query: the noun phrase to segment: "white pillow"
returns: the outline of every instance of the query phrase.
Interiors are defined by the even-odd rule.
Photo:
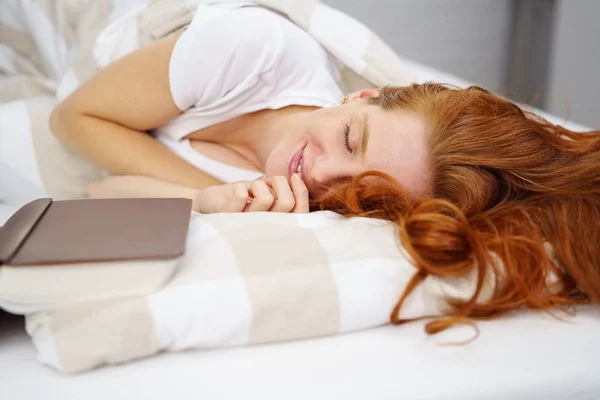
[[[197,215],[191,219],[186,251],[171,279],[157,291],[147,295],[112,298],[108,292],[102,301],[91,301],[27,315],[27,329],[37,348],[40,361],[65,372],[78,372],[105,364],[119,363],[163,351],[173,351],[191,348],[203,349],[299,339],[369,328],[387,324],[394,306],[415,271],[399,243],[396,226],[389,222],[363,218],[343,218],[330,211],[308,214],[256,213]],[[450,284],[431,278],[411,294],[400,311],[404,318],[439,315],[440,300],[446,292],[463,297],[473,294],[474,279],[463,279]]]

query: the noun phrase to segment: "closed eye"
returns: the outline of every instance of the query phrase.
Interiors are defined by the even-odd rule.
[[[345,146],[347,151],[351,154],[353,153],[353,151],[350,145],[349,137],[350,131],[350,123],[346,123],[344,127],[344,140]]]

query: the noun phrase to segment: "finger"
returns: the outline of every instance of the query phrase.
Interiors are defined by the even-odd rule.
[[[231,199],[227,205],[225,212],[243,212],[247,205],[250,198],[249,187],[250,187],[249,183],[245,182],[237,182],[232,184],[232,195]]]
[[[266,179],[266,183],[272,187],[275,193],[275,201],[269,211],[274,212],[290,212],[294,208],[295,204],[295,198],[289,183],[287,179],[283,176],[277,176]]]
[[[253,212],[268,211],[274,203],[275,198],[268,185],[263,181],[253,181],[250,188],[250,194],[253,196],[251,205],[247,209],[248,212]]]
[[[299,174],[296,173],[292,175],[290,181],[291,187],[294,195],[295,201],[295,205],[291,212],[294,213],[309,213],[309,192],[304,182],[300,177]]]

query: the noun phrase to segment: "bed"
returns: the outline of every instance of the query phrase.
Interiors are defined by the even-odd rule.
[[[497,320],[479,322],[480,336],[473,342],[465,346],[447,345],[471,337],[473,328],[461,327],[434,337],[428,337],[423,330],[423,321],[400,326],[388,326],[354,333],[316,339],[222,350],[168,353],[115,367],[107,367],[76,375],[62,374],[38,363],[34,347],[25,331],[22,317],[0,313],[0,396],[4,399],[102,399],[109,398],[182,399],[191,397],[217,399],[221,398],[304,399],[308,398],[383,399],[541,399],[545,400],[562,399],[594,400],[600,398],[600,307],[580,306],[573,317],[560,321],[546,313],[530,311],[516,313]],[[35,185],[35,171],[19,171],[12,173],[4,168],[1,182],[12,188],[0,206],[0,225],[21,204],[44,193]],[[464,85],[463,80],[408,60],[419,81],[441,81]],[[3,126],[19,130],[19,109],[3,116]],[[19,152],[13,149],[11,156],[25,160],[32,158],[31,149],[21,145]],[[586,129],[576,124],[568,124],[575,129]],[[551,116],[546,116],[558,122],[565,122]]]
[[[387,326],[353,333],[300,341],[219,350],[166,353],[139,361],[111,367],[106,367],[75,375],[62,374],[39,363],[31,340],[25,331],[23,318],[0,312],[0,398],[5,399],[104,399],[108,398],[185,399],[192,397],[212,399],[250,398],[273,399],[340,398],[351,399],[541,399],[545,400],[562,399],[594,400],[600,398],[600,307],[580,306],[572,316],[561,315],[562,321],[544,312],[526,311],[515,313],[497,320],[477,323],[480,333],[476,340],[467,345],[448,345],[473,337],[472,327],[458,327],[434,337],[427,336],[423,329],[424,321],[398,326]],[[26,108],[21,102],[0,104],[0,227],[19,206],[33,199],[44,196],[26,121]],[[453,76],[406,59],[407,66],[414,72],[417,81],[439,81],[463,86],[469,83]],[[578,131],[587,128],[541,113],[548,118]]]
[[[221,399],[243,398],[280,399],[334,398],[355,399],[519,399],[541,400],[566,399],[595,400],[600,393],[600,345],[596,337],[600,329],[600,309],[582,306],[572,323],[560,322],[545,314],[531,312],[513,315],[496,321],[480,323],[481,336],[468,346],[440,346],[439,342],[451,339],[449,334],[442,338],[427,338],[420,322],[399,327],[388,326],[358,333],[296,342],[216,351],[172,353],[117,367],[104,368],[75,376],[65,376],[36,363],[34,350],[19,318],[9,318],[0,335],[1,368],[2,374],[0,393],[4,399],[101,399],[112,398],[177,399],[198,398]]]

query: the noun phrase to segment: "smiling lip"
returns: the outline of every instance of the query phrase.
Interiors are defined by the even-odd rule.
[[[297,172],[298,166],[301,162],[303,157],[303,153],[305,146],[304,144],[304,146],[295,152],[290,161],[288,165],[288,178],[291,179],[292,175]]]

